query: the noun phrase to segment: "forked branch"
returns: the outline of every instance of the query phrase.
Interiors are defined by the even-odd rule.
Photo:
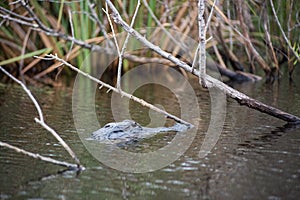
[[[77,165],[78,169],[83,168],[81,165],[79,160],[76,155],[73,151],[65,142],[56,132],[55,130],[50,127],[45,123],[43,115],[42,110],[37,101],[34,97],[29,89],[20,81],[13,76],[3,68],[0,65],[0,70],[9,77],[16,82],[21,85],[24,90],[34,104],[36,108],[39,115],[39,118],[35,118],[35,121],[38,123],[53,135],[66,150],[75,161]]]

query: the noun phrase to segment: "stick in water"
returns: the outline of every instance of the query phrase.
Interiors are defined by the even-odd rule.
[[[66,150],[71,156],[75,161],[78,166],[78,168],[80,168],[82,167],[79,160],[75,154],[72,150],[64,141],[56,132],[56,131],[47,125],[44,121],[44,119],[42,111],[37,101],[32,94],[25,84],[24,84],[13,76],[8,72],[1,66],[0,65],[0,70],[8,76],[13,80],[22,86],[22,87],[34,104],[37,110],[39,115],[39,119],[35,117],[35,121],[38,123],[53,135],[60,143]]]

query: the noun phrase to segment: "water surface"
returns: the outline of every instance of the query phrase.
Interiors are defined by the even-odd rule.
[[[5,148],[1,147],[0,158],[0,199],[32,199],[36,198],[47,199],[297,199],[300,195],[300,129],[286,126],[282,121],[239,105],[230,99],[227,103],[227,113],[224,127],[221,135],[217,143],[209,155],[202,159],[197,157],[210,120],[210,98],[208,92],[198,89],[194,89],[199,99],[200,110],[199,129],[193,143],[183,156],[171,164],[157,171],[139,174],[133,173],[126,173],[110,168],[96,160],[87,150],[81,141],[74,125],[72,110],[72,87],[63,87],[53,88],[30,88],[42,107],[46,122],[55,129],[77,154],[83,164],[87,169],[80,173],[63,171],[64,168],[30,158]],[[15,85],[0,85],[0,140],[27,150],[60,160],[72,161],[66,152],[50,134],[33,121],[38,116],[33,105],[22,89]],[[261,101],[296,115],[300,116],[300,83],[289,84],[285,79],[278,84],[271,86],[266,86],[263,82],[234,85],[239,90]],[[178,105],[174,96],[164,88],[156,85],[149,85],[139,89],[137,94],[156,104],[164,105],[166,110],[178,114]],[[101,89],[96,96],[96,111],[100,125],[113,121],[110,104],[110,94]],[[161,134],[141,142],[129,151],[154,150],[167,144],[175,136],[171,134],[165,135]],[[142,124],[147,124],[150,120],[147,109],[132,104],[132,118]],[[191,80],[191,84],[197,84],[197,80]]]

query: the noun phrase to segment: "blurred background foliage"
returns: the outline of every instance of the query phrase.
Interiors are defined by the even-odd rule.
[[[89,53],[90,49],[83,45],[79,45],[61,36],[66,35],[88,44],[98,44],[111,35],[111,29],[104,11],[105,7],[105,0],[94,1],[76,0],[52,0],[48,1],[40,0],[28,0],[27,8],[20,3],[10,0],[0,2],[0,64],[16,76],[21,76],[28,80],[54,79],[60,72],[66,76],[73,76],[67,68],[58,68],[59,64],[38,59],[32,56],[43,56],[50,53],[55,54],[78,66]],[[237,70],[278,78],[283,70],[288,71],[291,78],[293,72],[299,61],[291,51],[281,31],[277,22],[269,0],[219,0],[207,32],[207,38],[212,37],[207,44],[207,49],[214,60],[224,67]],[[147,6],[141,1],[142,5],[137,16],[134,28],[141,29],[147,27],[154,27],[159,26],[149,11],[149,8],[166,29],[174,29],[198,40],[197,1],[190,0],[147,0]],[[280,24],[285,33],[290,45],[299,56],[299,49],[300,43],[300,4],[295,0],[272,0],[274,8]],[[126,22],[130,23],[138,0],[115,0],[112,1]],[[40,27],[29,26],[38,24],[36,20],[29,12],[28,7],[34,12],[36,18],[45,25],[52,34],[47,34],[47,30],[41,31]],[[208,16],[213,4],[213,0],[206,0],[206,17]],[[123,32],[122,28],[114,24],[115,32]],[[252,46],[263,60],[259,60],[252,51]],[[127,60],[124,64],[126,68],[130,67],[131,63]],[[245,38],[248,34],[251,44],[245,42]],[[59,33],[56,37],[53,33]]]

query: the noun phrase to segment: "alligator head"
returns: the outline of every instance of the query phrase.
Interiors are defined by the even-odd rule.
[[[170,131],[177,132],[181,132],[191,128],[183,124],[176,123],[174,126],[170,127],[159,127],[155,128],[143,127],[139,124],[136,122],[132,120],[125,120],[121,122],[109,123],[107,124],[103,127],[96,131],[92,133],[92,135],[91,139],[102,141],[116,141],[114,140],[123,141],[127,141],[135,139],[144,138],[154,135],[157,133],[162,132],[166,132]]]
[[[124,139],[135,136],[133,135],[143,131],[143,127],[134,121],[130,120],[125,120],[121,122],[109,123],[105,125],[105,126],[98,130],[92,133],[92,138],[98,140],[113,140],[125,138]]]

